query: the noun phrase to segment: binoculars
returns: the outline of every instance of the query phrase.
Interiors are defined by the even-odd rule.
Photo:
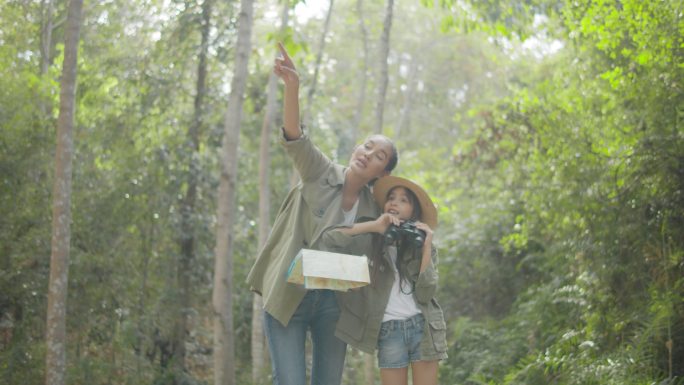
[[[411,221],[402,222],[399,226],[394,225],[390,225],[385,232],[384,236],[386,244],[390,244],[401,238],[411,243],[417,248],[422,247],[424,243],[426,234],[424,231],[417,228],[415,222]]]

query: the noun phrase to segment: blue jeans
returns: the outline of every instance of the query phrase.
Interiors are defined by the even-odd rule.
[[[313,347],[312,356],[311,385],[340,385],[346,352],[346,343],[338,339],[334,334],[340,312],[334,291],[328,290],[309,290],[296,310],[286,327],[264,311],[264,328],[269,347],[272,364],[274,385],[306,385],[305,343],[307,330],[311,333],[311,338]]]

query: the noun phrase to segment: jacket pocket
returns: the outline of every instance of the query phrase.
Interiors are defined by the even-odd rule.
[[[355,341],[359,341],[362,339],[364,332],[364,319],[358,315],[351,312],[348,309],[345,308],[341,309],[340,317],[338,323],[337,328],[340,332],[349,336]]]
[[[442,320],[435,320],[430,322],[430,331],[432,339],[433,345],[436,351],[441,353],[447,351],[446,336],[446,323]]]
[[[337,295],[340,311],[340,316],[337,327],[338,330],[356,340],[361,340],[364,334],[367,315],[363,293],[360,291],[353,291]]]
[[[436,351],[441,353],[447,351],[446,330],[446,322],[445,324],[443,313],[437,301],[433,298],[430,303],[429,318],[429,327],[433,345]]]

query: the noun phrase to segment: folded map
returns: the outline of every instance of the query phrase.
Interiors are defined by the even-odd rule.
[[[327,289],[343,291],[368,285],[370,281],[368,266],[368,260],[366,256],[359,256],[306,249],[301,249],[289,267],[287,275],[287,282],[304,285],[306,289]]]

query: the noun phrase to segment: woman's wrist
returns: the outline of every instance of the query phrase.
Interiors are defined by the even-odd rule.
[[[296,92],[298,92],[299,87],[299,83],[298,79],[296,80],[289,80],[285,82],[284,81],[284,85],[285,91]]]
[[[287,79],[283,79],[285,89],[288,90],[294,91],[298,91],[299,85],[299,78],[298,76],[294,76],[292,77]]]

